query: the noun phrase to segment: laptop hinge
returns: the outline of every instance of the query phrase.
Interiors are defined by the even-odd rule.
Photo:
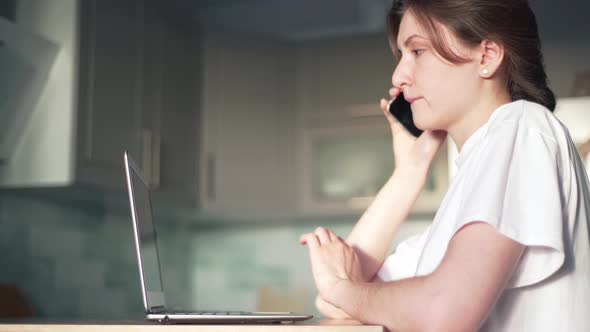
[[[154,307],[150,307],[149,310],[150,313],[159,313],[165,311],[165,307],[163,306],[152,306]]]

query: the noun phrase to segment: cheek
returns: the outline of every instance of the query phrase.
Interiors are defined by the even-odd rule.
[[[452,91],[449,80],[449,74],[452,74],[445,66],[431,59],[427,59],[430,61],[425,61],[417,65],[415,79],[415,83],[418,90],[417,92],[429,102],[433,105],[437,104],[441,100]]]
[[[412,104],[413,121],[419,129],[446,130],[449,126],[449,122],[453,120],[454,115],[452,111],[454,108],[454,99],[451,93],[444,84],[442,84],[432,88],[432,93],[428,94],[425,98],[418,100]]]
[[[470,80],[470,69],[465,66],[458,67],[444,63],[437,59],[430,58],[425,61],[416,64],[415,78],[414,82],[419,93],[424,99],[416,101],[412,107],[413,115],[416,126],[422,129],[446,129],[457,115],[457,111],[464,108],[467,100],[474,95],[473,89],[476,89],[477,83]]]
[[[462,108],[468,98],[473,95],[472,89],[474,84],[466,79],[461,70],[444,68],[436,68],[440,70],[433,70],[421,77],[419,89],[424,99],[415,104],[415,121],[417,125],[420,122],[431,125],[442,126],[446,125],[454,115],[455,111]]]
[[[411,105],[413,120],[414,124],[419,128],[423,130],[426,129],[432,129],[436,122],[435,119],[435,114],[436,114],[425,99],[420,99],[416,101]]]

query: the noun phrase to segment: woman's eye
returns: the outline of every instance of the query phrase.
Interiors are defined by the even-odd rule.
[[[424,51],[423,49],[418,49],[411,51],[413,52],[417,55],[421,55]]]

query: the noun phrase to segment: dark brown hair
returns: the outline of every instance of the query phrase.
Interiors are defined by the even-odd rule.
[[[446,43],[442,31],[436,28],[436,22],[444,25],[466,46],[475,47],[485,40],[491,40],[504,46],[504,59],[500,69],[505,78],[509,92],[513,100],[523,99],[538,103],[553,111],[556,103],[554,93],[548,88],[541,50],[541,44],[536,19],[527,0],[394,0],[387,19],[388,23],[390,43],[395,56],[399,53],[396,42],[403,13],[410,11],[427,33],[435,51],[446,60],[458,64],[470,61],[454,53]]]

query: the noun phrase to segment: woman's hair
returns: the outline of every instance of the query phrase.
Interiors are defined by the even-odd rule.
[[[447,27],[463,43],[469,47],[475,47],[485,40],[493,41],[504,46],[504,59],[500,69],[505,78],[509,92],[513,100],[523,99],[541,104],[554,112],[556,102],[554,94],[547,85],[547,78],[544,68],[541,46],[536,20],[527,0],[394,0],[387,19],[388,23],[390,43],[396,57],[399,53],[396,42],[402,17],[407,11],[411,12],[419,24],[427,33],[436,52],[445,59],[456,64],[470,61],[454,53],[445,42],[443,32],[438,29],[435,24],[440,23]]]

